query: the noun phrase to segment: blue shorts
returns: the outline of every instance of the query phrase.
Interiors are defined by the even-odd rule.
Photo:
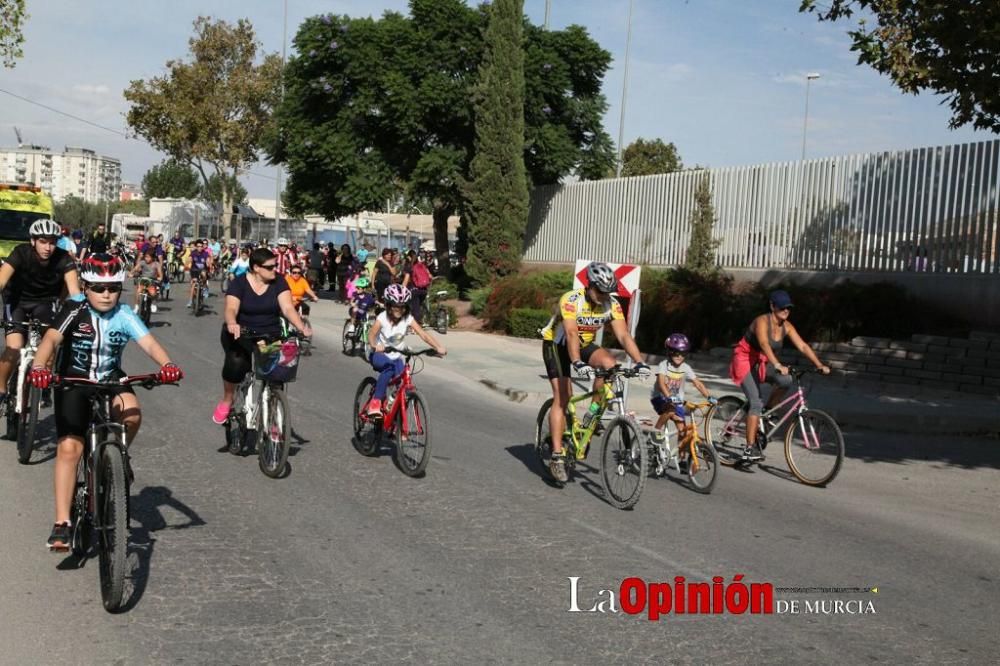
[[[651,398],[651,404],[658,415],[666,413],[672,413],[681,418],[685,418],[687,414],[683,404],[678,404],[674,403],[669,399],[661,394]]]

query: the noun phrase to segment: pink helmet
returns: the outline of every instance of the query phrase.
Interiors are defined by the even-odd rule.
[[[408,305],[412,295],[409,289],[402,285],[396,284],[392,284],[385,289],[384,298],[389,305]]]

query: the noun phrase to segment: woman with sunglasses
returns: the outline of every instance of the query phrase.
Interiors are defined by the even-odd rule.
[[[782,289],[770,293],[770,312],[759,316],[754,319],[735,347],[730,367],[730,377],[743,391],[749,404],[746,428],[747,445],[744,451],[744,458],[748,460],[760,459],[761,454],[753,449],[762,412],[779,403],[792,383],[788,367],[782,364],[775,353],[783,348],[786,337],[791,341],[792,345],[824,374],[830,374],[830,368],[820,361],[813,350],[801,337],[789,319],[793,303],[788,293]],[[765,382],[775,386],[765,406],[760,389]]]
[[[126,375],[121,367],[122,354],[129,341],[136,340],[140,348],[160,366],[159,377],[165,383],[180,381],[184,374],[170,359],[167,353],[129,306],[119,301],[127,270],[119,258],[103,253],[89,255],[82,263],[81,276],[84,286],[84,298],[77,296],[66,304],[40,343],[30,375],[33,386],[43,390],[50,385],[54,373],[46,367],[64,341],[69,341],[58,359],[57,372],[63,376],[106,382]],[[55,396],[55,419],[58,444],[54,471],[56,522],[47,544],[52,551],[66,551],[70,546],[70,507],[75,488],[78,462],[83,452],[84,440],[91,420],[91,387],[76,385],[57,392]],[[114,388],[111,417],[125,426],[127,445],[135,438],[141,422],[139,402],[131,387]]]
[[[292,296],[287,281],[276,274],[278,260],[274,252],[266,248],[257,248],[250,255],[248,272],[232,280],[227,290],[221,342],[225,354],[222,373],[224,395],[214,410],[212,418],[215,423],[221,425],[226,422],[238,386],[252,367],[252,346],[255,340],[263,338],[277,339],[282,333],[281,316],[285,318],[306,337],[312,337],[311,327],[304,323],[294,306]],[[252,330],[255,337],[252,341],[241,335],[241,329]]]

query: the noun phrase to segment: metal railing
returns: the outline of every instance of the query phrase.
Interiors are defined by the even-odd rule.
[[[537,188],[533,193],[525,244],[526,261],[568,263],[578,258],[668,266],[682,264],[687,250],[696,189],[706,177],[709,181],[716,218],[713,235],[719,242],[715,257],[723,268],[1000,273],[1000,219],[1000,139],[975,143],[740,167],[688,171],[655,176],[603,180]]]

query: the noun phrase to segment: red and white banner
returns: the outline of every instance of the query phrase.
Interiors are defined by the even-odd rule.
[[[641,267],[637,265],[607,263],[618,279],[618,297],[629,298],[639,288]],[[587,276],[587,268],[591,262],[590,260],[577,260],[575,266],[574,289],[584,288],[588,285]]]

